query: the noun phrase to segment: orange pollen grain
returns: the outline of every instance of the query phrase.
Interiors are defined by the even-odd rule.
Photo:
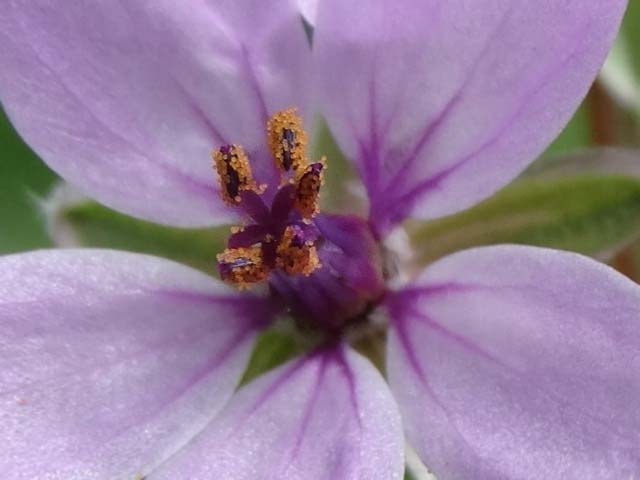
[[[307,164],[305,152],[307,144],[307,135],[303,128],[302,118],[298,114],[296,108],[291,108],[278,112],[270,118],[267,125],[268,141],[269,146],[277,167],[279,171],[283,174],[292,170],[295,172],[302,170]]]
[[[217,255],[217,259],[220,265],[229,265],[228,269],[221,272],[222,279],[227,282],[232,284],[241,289],[245,289],[252,285],[266,280],[269,273],[268,267],[264,264],[262,250],[259,245],[246,248],[239,248],[227,249],[222,253]]]
[[[238,145],[232,145],[227,147],[228,151],[224,152],[220,149],[213,152],[214,167],[219,177],[221,189],[220,191],[223,199],[227,204],[236,205],[240,203],[239,193],[248,190],[259,192],[260,190],[254,179],[248,157],[243,148]]]
[[[305,170],[298,175],[295,203],[297,209],[304,218],[311,218],[318,214],[320,210],[319,206],[320,192],[322,186],[324,182],[324,171],[326,167],[324,156],[322,161],[308,166]]]
[[[277,249],[277,266],[291,276],[300,274],[305,276],[309,276],[317,269],[321,267],[321,263],[318,256],[317,250],[313,242],[307,242],[301,246],[294,245],[293,241],[295,233],[292,227],[287,227],[280,243]]]

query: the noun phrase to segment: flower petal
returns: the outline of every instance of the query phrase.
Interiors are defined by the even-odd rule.
[[[239,297],[217,281],[184,266],[153,257],[102,250],[58,250],[1,257],[0,261],[0,420],[3,441],[0,453],[0,476],[14,480],[39,478],[73,480],[131,479],[147,473],[191,439],[211,419],[230,397],[248,360],[258,319],[265,320],[265,302],[251,297]]]
[[[573,253],[528,247],[504,246],[479,248],[452,255],[429,267],[414,285],[394,295],[388,304],[393,325],[388,348],[388,370],[392,389],[401,406],[409,441],[439,479],[543,478],[548,479],[611,479],[632,478],[640,468],[640,287],[608,267]]]
[[[111,207],[155,221],[186,226],[208,225],[225,222],[231,215],[217,194],[217,181],[211,167],[210,151],[224,143],[241,143],[259,165],[258,176],[264,179],[273,173],[272,162],[266,155],[266,124],[268,113],[290,106],[306,107],[309,49],[297,7],[286,2],[266,2],[258,0],[230,0],[199,2],[187,8],[170,0],[107,1],[81,2],[68,9],[48,0],[12,0],[0,11],[0,98],[19,132],[53,169],[92,196]]]
[[[627,1],[623,0],[578,0],[556,1],[498,0],[494,1],[446,0],[355,1],[327,0],[319,2],[314,39],[314,53],[318,71],[320,103],[331,128],[344,151],[357,162],[370,196],[372,219],[382,231],[409,215],[425,219],[441,216],[469,207],[507,183],[542,151],[567,122],[598,71],[613,40]]]
[[[317,13],[318,6],[319,0],[297,0],[298,6],[303,17],[310,25],[314,25]]]
[[[253,382],[236,394],[224,411],[196,440],[157,471],[149,476],[149,480],[188,478],[192,480],[216,479],[251,480],[258,479],[299,480],[344,480],[348,479],[387,480],[401,479],[403,470],[403,437],[397,407],[382,377],[369,362],[354,352],[341,350],[321,352],[295,360]]]

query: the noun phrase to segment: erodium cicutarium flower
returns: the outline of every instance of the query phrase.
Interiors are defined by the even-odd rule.
[[[640,288],[602,264],[571,253],[518,246],[480,248],[455,254],[417,272],[397,262],[388,239],[407,217],[430,219],[466,208],[504,186],[544,149],[568,120],[594,78],[614,38],[626,3],[622,0],[319,0],[309,39],[296,6],[284,0],[204,0],[186,3],[166,0],[95,1],[6,0],[0,10],[0,96],[17,130],[53,169],[101,202],[138,217],[179,226],[237,224],[217,264],[226,283],[172,262],[148,256],[104,250],[51,250],[0,258],[0,477],[7,480],[170,479],[200,480],[329,479],[387,480],[403,478],[405,439],[440,479],[629,479],[640,473]],[[320,211],[318,200],[331,159],[312,158],[307,146],[315,114],[323,115],[346,157],[353,161],[368,195],[367,215]],[[257,334],[280,317],[307,344],[307,353],[236,390]],[[386,366],[382,374],[352,344],[369,336],[386,337]]]

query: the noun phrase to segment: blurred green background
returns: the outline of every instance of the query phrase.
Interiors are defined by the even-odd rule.
[[[46,194],[54,183],[57,177],[20,139],[2,110],[0,117],[0,253],[14,252],[50,246],[51,242],[46,234],[43,222],[37,206],[36,199]]]

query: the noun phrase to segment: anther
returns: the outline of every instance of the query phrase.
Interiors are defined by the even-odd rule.
[[[321,266],[316,247],[312,238],[308,236],[302,227],[296,224],[287,226],[277,249],[277,267],[281,269],[290,275],[295,275],[300,274],[308,276]]]
[[[213,153],[214,165],[220,179],[222,197],[225,202],[231,205],[238,205],[241,201],[240,192],[250,190],[260,194],[258,186],[254,180],[248,158],[242,147],[237,145],[226,145],[221,147]]]
[[[219,272],[222,280],[232,284],[241,289],[245,289],[254,284],[264,281],[267,277],[269,273],[268,267],[264,264],[262,256],[262,248],[259,246],[253,246],[248,248],[237,248],[227,249],[222,253],[217,256]]]
[[[325,166],[323,162],[317,162],[310,165],[298,176],[296,188],[295,208],[299,211],[303,218],[311,218],[319,212],[319,197],[320,189],[323,183],[323,173]]]
[[[271,151],[277,167],[282,173],[286,173],[292,170],[296,172],[302,169],[306,166],[306,159],[305,152],[307,141],[307,137],[306,133],[303,129],[302,120],[297,113],[295,107],[278,112],[269,119],[267,127],[268,131],[268,140]]]

